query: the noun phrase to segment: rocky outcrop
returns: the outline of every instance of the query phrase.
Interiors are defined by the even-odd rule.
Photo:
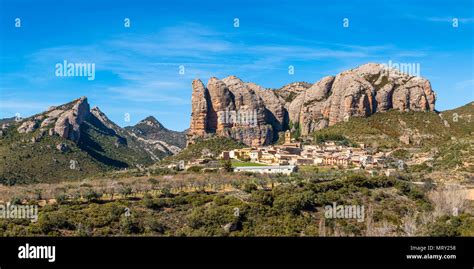
[[[39,127],[46,133],[50,135],[58,135],[63,138],[77,142],[79,141],[80,133],[80,125],[87,119],[90,114],[88,101],[86,97],[82,97],[69,103],[59,106],[50,107],[47,112],[25,119],[17,129],[18,133],[30,133],[34,131]]]
[[[277,97],[269,95],[265,90],[254,84],[248,84],[243,82],[238,78],[234,76],[230,76],[221,80],[214,78],[209,79],[206,88],[200,80],[193,81],[192,106],[191,126],[188,132],[188,142],[192,142],[195,138],[215,134],[219,136],[231,137],[241,141],[249,145],[258,145],[267,144],[272,141],[274,128],[281,129],[280,127],[270,125],[273,121],[277,126],[283,124],[283,107]],[[270,100],[275,102],[276,106],[266,106],[264,100]],[[276,117],[272,110],[277,114],[281,114]]]
[[[98,106],[94,106],[90,111],[93,116],[97,119],[105,126],[116,133],[120,133],[121,127],[116,124],[112,121],[102,112]]]
[[[90,108],[86,97],[82,97],[75,101],[72,108],[63,112],[58,118],[55,124],[54,129],[55,133],[64,138],[77,142],[80,136],[80,127],[81,123],[85,120],[90,113]]]
[[[332,76],[325,77],[312,85],[302,82],[289,84],[277,90],[265,89],[255,83],[246,83],[233,75],[223,79],[211,78],[206,86],[199,80],[193,81],[191,124],[188,133],[188,139],[190,143],[197,137],[216,135],[231,137],[243,142],[248,145],[261,145],[271,143],[276,136],[277,132],[291,128],[299,128],[300,133],[304,135],[348,119],[355,116],[366,117],[378,112],[382,112],[392,109],[397,109],[403,111],[434,111],[435,95],[428,80],[401,73],[397,70],[387,68],[383,65],[370,63]]]
[[[305,135],[322,128],[333,125],[350,117],[357,116],[367,117],[377,112],[383,112],[393,108],[403,111],[415,111],[434,110],[435,100],[435,95],[428,80],[401,73],[396,70],[387,68],[380,64],[366,64],[354,69],[343,72],[334,77],[326,77],[316,83],[302,95],[298,96],[290,105],[290,119],[301,126],[301,134]]]
[[[64,153],[65,152],[69,150],[69,148],[66,144],[62,143],[60,143],[56,145],[56,149],[59,151]]]
[[[38,123],[37,121],[33,119],[34,120],[28,120],[22,123],[17,129],[18,132],[21,133],[30,133],[37,129],[38,127]]]
[[[201,80],[194,80],[192,84],[192,90],[193,88],[192,97],[192,108],[191,117],[190,130],[192,130],[192,135],[200,136],[204,136],[207,131],[207,125],[208,115],[207,117],[208,109],[209,95],[207,90],[203,84]]]
[[[286,85],[279,89],[275,89],[275,93],[281,97],[282,97],[285,102],[290,103],[297,96],[301,93],[305,91],[312,86],[312,84],[305,82],[294,82],[296,83],[291,83]]]

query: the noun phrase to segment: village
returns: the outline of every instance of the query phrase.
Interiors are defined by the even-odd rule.
[[[397,169],[393,169],[388,166],[389,160],[384,152],[377,151],[371,148],[367,148],[364,144],[358,144],[358,147],[350,146],[339,144],[335,141],[325,141],[324,143],[316,145],[303,145],[299,142],[295,142],[291,137],[291,133],[287,130],[283,144],[257,147],[250,147],[224,151],[216,158],[222,161],[232,161],[234,172],[274,173],[289,174],[296,172],[299,166],[312,166],[335,167],[343,169],[364,169],[372,174],[374,169],[383,169],[387,175],[394,172]],[[201,158],[190,161],[187,164],[181,163],[181,170],[186,170],[193,166],[202,166],[208,168],[217,167],[218,161],[212,159],[212,154],[204,154]]]

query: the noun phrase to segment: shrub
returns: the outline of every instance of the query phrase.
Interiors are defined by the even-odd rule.
[[[22,199],[20,197],[16,196],[14,197],[10,200],[11,205],[21,205],[22,203]]]
[[[92,202],[96,201],[102,197],[102,194],[97,192],[93,190],[88,190],[84,195],[84,197],[87,201]]]
[[[121,190],[120,189],[121,196],[122,194],[125,198],[126,197],[132,194],[132,188],[129,186],[123,186]]]
[[[187,171],[191,172],[195,172],[196,173],[200,172],[203,168],[202,166],[192,166],[188,168]]]
[[[458,217],[454,217],[444,216],[439,218],[433,223],[428,225],[429,230],[428,235],[431,236],[459,236],[462,234],[461,233],[459,229],[462,224],[462,220]]]
[[[233,172],[232,163],[230,160],[226,160],[225,162],[224,160],[223,167],[226,172]]]
[[[156,232],[160,234],[164,234],[165,230],[166,230],[166,226],[161,223],[155,219],[153,219],[148,221],[147,225],[151,231],[152,231]]]
[[[252,193],[251,200],[254,202],[264,205],[268,206],[272,206],[273,204],[274,199],[272,194],[266,191],[262,191],[264,190],[260,191],[255,191]]]
[[[290,194],[289,193],[283,194],[276,197],[273,203],[273,208],[279,212],[290,213],[294,215],[299,214],[301,210],[313,210],[315,203],[314,204],[315,197],[313,193],[306,191],[307,192]]]
[[[142,232],[144,230],[143,229],[137,221],[131,217],[125,217],[125,216],[120,219],[120,228],[122,233],[127,234],[138,234]]]
[[[251,193],[252,191],[256,191],[258,189],[256,184],[252,183],[245,183],[243,186],[243,191],[248,192],[246,193]]]
[[[61,205],[66,204],[67,202],[67,195],[63,194],[60,194],[55,197],[57,203]]]
[[[40,229],[43,233],[47,234],[58,229],[75,229],[74,225],[70,223],[69,223],[67,218],[63,212],[50,212],[48,213],[44,213],[40,216],[38,220],[38,224]]]

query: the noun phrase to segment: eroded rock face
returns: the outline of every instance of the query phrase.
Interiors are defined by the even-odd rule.
[[[326,77],[317,82],[306,91],[294,99],[289,106],[289,116],[291,121],[300,125],[302,135],[306,135],[314,131],[330,126],[354,116],[366,117],[378,112],[383,112],[393,108],[404,111],[422,111],[426,110],[433,111],[435,104],[435,95],[428,80],[423,78],[410,76],[387,68],[380,64],[369,63],[354,69],[343,72],[334,77]]]
[[[80,136],[80,125],[87,117],[90,113],[90,108],[86,97],[82,97],[75,101],[72,109],[67,110],[62,113],[58,118],[54,126],[54,132],[60,136],[67,139],[77,142]]]
[[[404,111],[433,111],[435,104],[435,95],[428,80],[407,75],[378,64],[369,63],[333,76],[325,77],[312,85],[302,82],[289,84],[277,90],[266,89],[254,83],[246,83],[233,75],[223,79],[211,78],[206,88],[200,80],[193,81],[191,125],[188,134],[188,140],[192,141],[196,137],[208,136],[213,134],[231,137],[243,142],[248,145],[261,145],[271,143],[277,132],[286,130],[290,127],[299,128],[302,135],[306,135],[312,132],[348,119],[354,116],[366,117],[378,112],[383,112],[393,108]],[[252,120],[250,125],[248,119]]]
[[[190,143],[197,137],[203,137],[214,134],[220,136],[232,137],[249,145],[258,145],[269,144],[273,140],[274,128],[281,131],[284,120],[284,109],[277,96],[272,96],[273,92],[268,92],[257,85],[245,83],[235,76],[231,76],[220,80],[216,78],[210,78],[206,88],[200,80],[193,81],[192,105],[191,125],[187,135]],[[265,99],[272,105],[266,106]]]
[[[30,133],[37,129],[38,127],[38,122],[35,120],[28,120],[24,122],[23,122],[17,130],[20,133]]]
[[[194,80],[192,84],[192,90],[193,88],[192,97],[192,106],[191,119],[190,130],[189,134],[192,136],[204,136],[207,131],[207,121],[208,117],[207,116],[208,110],[209,96],[208,91],[203,84],[201,80]]]
[[[76,142],[79,140],[81,123],[87,118],[90,113],[89,110],[89,105],[86,97],[82,97],[67,104],[57,107],[50,107],[48,111],[41,115],[30,118],[24,121],[17,130],[20,133],[29,133],[35,131],[38,127],[42,127],[43,133],[47,133],[52,136],[56,134],[64,138]],[[49,128],[48,130],[44,128]]]

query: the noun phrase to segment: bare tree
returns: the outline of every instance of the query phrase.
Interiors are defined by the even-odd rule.
[[[465,186],[457,185],[446,185],[444,186],[439,186],[434,190],[428,193],[428,196],[432,203],[434,207],[434,211],[433,213],[434,217],[437,217],[445,215],[457,215],[465,210],[467,206],[467,198],[468,192]]]

